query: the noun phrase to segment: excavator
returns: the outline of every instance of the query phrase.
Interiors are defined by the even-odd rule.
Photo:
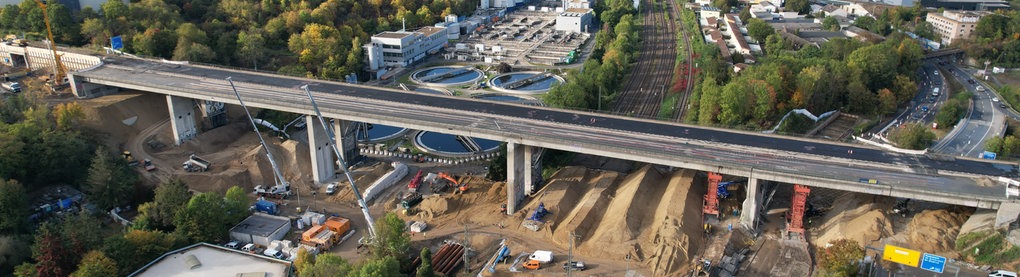
[[[53,55],[55,71],[52,78],[45,84],[50,88],[50,90],[55,93],[68,86],[66,78],[66,74],[67,70],[61,61],[61,56],[56,49],[56,43],[54,39],[50,21],[47,10],[47,6],[43,0],[34,0],[43,11],[44,21],[47,28],[47,37],[49,41],[49,45]]]
[[[453,176],[448,174],[445,172],[440,172],[437,177],[440,178],[448,180],[449,182],[448,186],[456,188],[462,193],[466,192],[467,188],[466,184],[462,184],[456,180]]]

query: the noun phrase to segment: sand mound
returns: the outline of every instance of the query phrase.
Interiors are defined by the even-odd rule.
[[[611,198],[611,194],[616,188],[619,174],[615,172],[606,172],[598,174],[590,180],[594,183],[594,187],[586,193],[577,206],[558,224],[558,228],[568,231],[564,232],[555,232],[552,239],[557,243],[563,245],[569,243],[569,230],[573,230],[577,236],[584,237],[590,237],[591,233],[599,223],[608,204]]]
[[[911,221],[906,229],[906,234],[911,248],[920,251],[928,253],[934,253],[945,257],[958,258],[958,254],[955,250],[955,241],[961,227],[969,215],[969,212],[947,210],[945,209],[937,210],[926,210],[916,215]]]
[[[659,220],[653,219],[656,205],[662,197],[665,186],[663,176],[651,166],[646,166],[625,177],[605,211],[605,215],[589,238],[584,238],[581,249],[596,255],[624,258],[628,253],[639,259],[645,258],[636,239],[644,232],[650,232],[650,228],[644,228]],[[605,248],[605,243],[620,245],[620,247],[612,248]],[[626,247],[629,243],[633,247]]]
[[[882,237],[888,237],[893,234],[892,223],[884,212],[882,207],[888,205],[884,203],[876,203],[878,196],[847,193],[850,194],[836,199],[831,210],[820,222],[818,235],[813,240],[813,245],[824,246],[832,241],[844,238],[853,240],[864,246]]]
[[[105,140],[112,147],[125,143],[129,137],[137,134],[142,130],[152,125],[169,119],[167,104],[164,96],[148,93],[121,93],[77,102],[82,106],[86,119],[83,123],[85,127],[96,130],[108,136]]]
[[[660,276],[686,272],[688,263],[692,258],[689,253],[697,253],[701,246],[701,237],[690,237],[689,234],[701,234],[701,206],[697,205],[702,199],[700,191],[691,188],[694,183],[695,170],[681,170],[673,174],[668,185],[654,217],[658,221],[653,223],[652,230],[655,234],[645,243],[650,243],[650,252],[646,260],[654,274]],[[694,186],[695,188],[704,186]]]
[[[450,205],[449,201],[443,197],[428,197],[423,200],[417,207],[420,211],[418,215],[423,219],[432,219],[438,216],[442,215],[449,209]]]
[[[569,166],[561,169],[554,173],[550,180],[559,180],[568,181],[579,182],[585,177],[587,173],[587,169],[583,167],[573,166]]]

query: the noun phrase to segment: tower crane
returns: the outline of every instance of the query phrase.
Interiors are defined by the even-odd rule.
[[[61,61],[61,55],[58,54],[56,48],[56,43],[54,39],[49,16],[47,10],[47,4],[42,0],[34,0],[42,10],[47,31],[47,35],[52,53],[54,62],[54,77],[52,81],[57,87],[63,84],[63,79],[66,73],[66,69]]]

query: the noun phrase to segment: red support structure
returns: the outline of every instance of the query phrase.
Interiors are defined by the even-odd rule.
[[[722,179],[722,175],[717,173],[709,172],[708,175],[708,188],[704,198],[704,205],[703,210],[704,214],[719,215],[719,210],[718,203],[719,205],[718,194],[718,184]]]
[[[799,233],[802,235],[804,234],[803,218],[806,207],[806,201],[810,191],[809,187],[801,185],[794,185],[794,194],[792,200],[792,206],[787,215],[789,222],[787,226],[787,231]]]

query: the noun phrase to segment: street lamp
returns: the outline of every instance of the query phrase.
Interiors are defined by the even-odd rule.
[[[983,75],[987,76],[988,75],[987,70],[987,68],[990,64],[991,63],[990,60],[987,60],[984,62],[985,66],[983,73]]]

